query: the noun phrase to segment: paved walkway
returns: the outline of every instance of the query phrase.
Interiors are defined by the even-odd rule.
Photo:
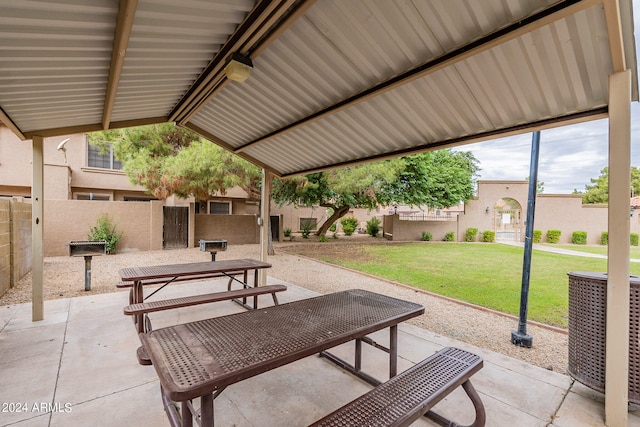
[[[0,426],[36,427],[89,425],[93,427],[135,425],[140,427],[168,425],[160,397],[158,380],[152,367],[137,365],[135,350],[139,344],[131,319],[121,313],[129,298],[126,291],[64,299],[45,301],[45,321],[31,322],[31,304],[0,307],[0,411]],[[533,366],[512,358],[454,340],[408,324],[399,327],[399,367],[404,369],[445,346],[458,346],[481,355],[485,361],[484,368],[472,379],[487,409],[487,427],[568,427],[603,426],[603,397],[564,375]],[[368,385],[318,357],[310,357],[229,387],[216,401],[216,425],[241,427],[282,426],[305,426],[368,390]],[[229,301],[210,305],[154,314],[154,328],[201,318],[228,314],[243,311],[239,306]],[[438,405],[438,410],[464,424],[472,422],[473,411],[463,392],[459,389]],[[186,292],[199,293],[226,288],[225,280],[169,286],[161,292],[164,299]],[[365,345],[365,369],[382,378],[386,369],[386,355]],[[317,295],[306,289],[288,283],[288,290],[278,297],[282,303]],[[353,348],[351,342],[335,350],[343,357],[351,356]],[[640,427],[640,418],[631,412],[628,426]],[[373,338],[383,343],[389,335],[383,331]],[[414,425],[433,426],[428,420],[419,420]],[[261,306],[271,303],[268,297],[261,301]],[[270,277],[270,283],[283,283]]]
[[[545,245],[537,244],[533,244],[533,249],[541,251],[549,252],[566,255],[592,258],[607,259],[607,255],[595,254],[586,252],[578,251],[562,248]],[[497,242],[506,245],[524,247],[524,242],[506,241],[499,241]],[[635,259],[631,258],[629,262],[640,263],[640,259]]]

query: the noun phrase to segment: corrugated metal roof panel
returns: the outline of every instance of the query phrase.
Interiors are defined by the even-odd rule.
[[[0,0],[0,94],[0,100],[3,110],[14,119],[17,125],[25,131],[40,128],[53,128],[99,122],[101,117],[118,7],[117,2],[110,0],[98,0],[90,2],[53,2]]]
[[[284,174],[295,172],[290,152],[314,152],[314,144],[324,146],[323,152],[296,163],[303,171],[357,158],[364,158],[485,132],[606,105],[608,74],[613,70],[607,48],[606,29],[602,7],[598,5],[478,54],[455,64],[294,130],[246,150],[247,154],[266,164],[278,164]],[[519,17],[535,12],[532,2],[529,9],[510,10],[500,2],[493,2],[482,14],[482,19],[471,20],[477,6],[449,0],[446,6],[420,2],[420,16],[424,16],[422,38],[416,36],[416,16],[405,20],[397,14],[410,15],[405,7],[392,7],[387,3],[351,2],[336,4],[334,8],[314,8],[254,62],[255,70],[247,83],[229,85],[213,100],[191,119],[193,123],[235,147],[240,147],[286,125],[341,100],[345,93],[356,93],[460,45],[474,31],[492,31],[500,28],[517,13]],[[386,27],[385,19],[402,24],[392,31],[376,32],[373,28]],[[437,42],[439,49],[426,49],[425,41]],[[366,37],[371,37],[367,50],[361,48]],[[458,16],[463,25],[450,25]],[[275,158],[281,155],[290,160],[284,163]]]
[[[230,1],[188,0],[177,3],[171,0],[140,0],[137,9],[112,115],[112,120],[116,121],[129,119],[133,112],[138,117],[151,117],[166,116],[190,87],[220,48],[254,5],[254,0]]]

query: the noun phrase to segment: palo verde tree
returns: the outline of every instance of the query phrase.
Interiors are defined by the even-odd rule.
[[[591,185],[585,185],[586,192],[583,195],[583,204],[608,204],[608,185],[609,179],[608,166],[602,169],[598,178],[590,178]],[[630,178],[631,182],[631,186],[629,190],[629,194],[637,194],[640,190],[640,169],[632,165]]]
[[[106,150],[113,144],[115,157],[122,161],[124,170],[132,183],[145,187],[149,193],[159,198],[165,198],[174,194],[181,197],[193,196],[200,200],[206,200],[218,192],[224,194],[228,189],[237,185],[244,189],[253,200],[260,200],[261,173],[259,168],[206,140],[189,130],[170,123],[96,132],[88,135],[89,142]]]
[[[334,222],[348,213],[351,208],[364,208],[373,209],[379,206],[388,206],[394,203],[416,206],[425,205],[434,208],[442,208],[452,206],[473,196],[474,177],[478,170],[477,161],[470,152],[454,152],[450,150],[438,150],[394,159],[354,166],[275,181],[272,194],[273,200],[280,205],[289,203],[299,206],[319,206],[331,209],[331,214],[318,229],[316,235],[324,235]]]

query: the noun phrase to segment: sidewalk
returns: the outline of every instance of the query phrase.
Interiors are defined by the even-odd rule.
[[[562,248],[558,248],[545,245],[537,244],[532,245],[533,250],[536,250],[554,253],[566,255],[575,256],[592,258],[607,259],[607,255],[595,254]],[[498,243],[506,245],[524,247],[524,242],[506,241],[496,241]],[[635,259],[631,258],[629,262],[640,263],[640,259]]]

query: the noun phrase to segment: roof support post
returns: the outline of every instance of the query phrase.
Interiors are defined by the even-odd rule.
[[[265,169],[262,169],[262,183],[261,196],[259,230],[260,228],[260,261],[267,262],[269,244],[270,234],[270,208],[271,186],[272,177],[270,172]],[[260,279],[259,277],[260,286],[264,286],[267,285],[267,274],[266,269],[259,270]]]
[[[43,297],[43,208],[44,183],[43,174],[44,167],[43,144],[44,138],[40,136],[34,136],[32,140],[32,188],[31,192],[32,204],[32,321],[44,320]]]
[[[606,324],[605,422],[608,427],[622,427],[627,425],[628,411],[629,334],[630,262],[630,223],[629,208],[630,186],[630,113],[631,91],[631,72],[627,70],[610,75],[609,80],[609,191],[608,214],[608,269]]]

